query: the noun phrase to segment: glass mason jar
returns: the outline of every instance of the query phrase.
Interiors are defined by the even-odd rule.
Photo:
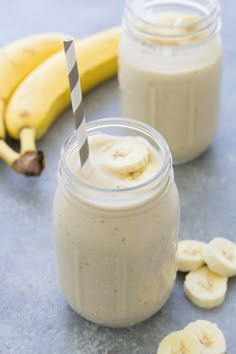
[[[163,135],[169,145],[174,163],[179,163],[191,160],[199,155],[207,149],[215,136],[218,124],[221,78],[222,46],[219,32],[221,24],[219,4],[217,0],[127,0],[123,20],[123,33],[120,46],[119,57],[119,77],[121,108],[121,112],[123,116],[143,121],[155,128]]]
[[[89,184],[73,174],[68,164],[71,156],[77,149],[77,142],[76,135],[72,134],[65,142],[62,148],[58,174],[58,184],[54,204],[54,222],[56,254],[60,288],[66,300],[76,312],[90,321],[110,327],[123,327],[133,325],[148,318],[158,311],[167,300],[171,292],[176,276],[176,263],[175,256],[179,227],[180,211],[178,194],[174,179],[170,153],[166,143],[159,133],[145,124],[134,120],[124,119],[102,119],[88,124],[88,136],[99,133],[123,136],[142,136],[157,150],[162,162],[160,169],[151,179],[139,185],[121,189],[98,188]]]

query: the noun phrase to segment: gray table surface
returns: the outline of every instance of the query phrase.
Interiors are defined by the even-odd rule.
[[[225,304],[215,310],[207,311],[194,307],[185,297],[183,291],[183,276],[178,276],[174,290],[168,302],[160,312],[144,323],[129,329],[115,330],[99,327],[81,318],[67,306],[58,289],[55,265],[51,211],[56,182],[56,173],[61,144],[73,127],[69,110],[58,119],[38,145],[45,152],[47,159],[47,166],[41,178],[27,178],[14,174],[4,163],[0,161],[0,235],[1,239],[0,254],[0,353],[35,354],[74,354],[125,354],[154,354],[161,339],[171,331],[181,329],[189,322],[199,318],[215,321],[224,332],[228,345],[228,354],[236,354],[236,336],[234,321],[236,317],[236,280],[230,280]],[[175,168],[175,176],[181,199],[182,215],[180,237],[208,240],[215,236],[221,235],[236,241],[236,177],[236,132],[235,113],[236,67],[235,0],[228,0],[223,2],[224,75],[222,99],[221,122],[218,134],[211,148],[202,156],[193,162]],[[116,0],[92,0],[82,1],[50,0],[33,1],[23,0],[0,1],[1,26],[0,37],[0,46],[21,36],[42,31],[61,31],[79,36],[84,36],[107,27],[120,23],[123,2]],[[87,118],[92,119],[100,117],[115,116],[119,114],[119,102],[116,78],[89,93],[84,99]]]

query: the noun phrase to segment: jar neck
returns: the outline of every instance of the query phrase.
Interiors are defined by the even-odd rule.
[[[120,209],[130,208],[134,205],[140,205],[145,201],[156,196],[164,191],[168,183],[173,180],[172,171],[172,161],[168,146],[160,134],[152,128],[141,122],[129,119],[119,118],[120,119],[103,119],[87,124],[88,136],[95,134],[106,134],[123,136],[132,135],[141,136],[146,139],[158,150],[162,163],[160,170],[148,181],[132,187],[118,189],[102,188],[91,185],[80,178],[80,177],[73,174],[68,164],[69,158],[77,148],[77,138],[75,133],[68,138],[63,145],[61,152],[61,156],[58,175],[60,182],[62,182],[68,194],[72,197],[83,201],[83,202],[95,205],[99,207],[113,209],[119,208]]]
[[[220,6],[218,0],[176,0],[172,1],[160,0],[126,0],[126,4],[123,19],[123,26],[128,33],[132,35],[135,39],[139,40],[146,44],[153,46],[181,46],[189,47],[198,45],[207,41],[215,35],[221,29]],[[188,21],[181,21],[181,16],[175,20],[166,20],[171,18],[171,13],[173,19],[176,14],[182,15]],[[160,18],[164,19],[164,16],[167,16],[165,20],[159,21]]]

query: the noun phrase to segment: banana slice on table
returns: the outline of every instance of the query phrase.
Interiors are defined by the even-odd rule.
[[[226,352],[226,342],[224,336],[222,332],[217,326],[216,324],[209,321],[202,320],[198,320],[194,322],[193,322],[186,326],[184,330],[185,330],[191,333],[197,337],[200,342],[201,346],[201,353],[206,354],[225,354]]]
[[[201,354],[201,345],[199,341],[196,336],[191,333],[189,332],[191,331],[180,330],[182,331],[177,331],[170,334],[163,339],[160,344],[157,351],[157,354],[174,354],[178,353],[185,354]]]
[[[114,172],[121,174],[127,174],[135,172],[145,167],[149,160],[149,151],[146,145],[140,141],[135,140],[130,137],[130,138],[123,139],[119,141],[116,141],[106,147],[103,151],[103,157],[102,162],[103,166]]]
[[[210,269],[214,272],[223,276],[229,277],[236,276],[236,244],[224,238],[214,238],[207,246],[206,251],[204,257],[205,261]]]
[[[204,259],[204,255],[206,248],[206,243],[200,241],[190,240],[184,240],[178,242],[177,253],[177,258],[178,270],[184,272],[188,272],[193,270],[197,270],[205,264]]]
[[[184,290],[185,294],[190,301],[197,306],[204,308],[210,309],[218,306],[222,304],[224,300],[227,289],[227,278],[214,273],[207,267],[203,267],[197,270],[192,271],[186,275],[184,286]]]

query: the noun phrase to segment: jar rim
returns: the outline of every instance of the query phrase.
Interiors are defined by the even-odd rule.
[[[151,46],[176,47],[176,45],[171,44],[173,40],[178,40],[187,39],[205,33],[209,33],[200,40],[192,43],[177,44],[179,46],[189,48],[199,42],[205,42],[216,33],[218,33],[221,27],[220,13],[221,9],[219,0],[207,0],[211,6],[209,12],[204,14],[204,15],[201,19],[184,24],[160,24],[149,21],[139,14],[143,12],[134,11],[134,5],[138,0],[126,0],[125,9],[123,19],[123,25],[132,35],[138,39],[142,38],[146,44],[146,42]],[[178,5],[185,4],[185,0],[171,0],[170,5],[174,6]],[[168,1],[162,0],[150,0],[151,5],[154,4],[168,4]],[[196,29],[182,33],[175,31],[179,29],[190,28],[196,25]],[[166,44],[154,43],[150,41],[157,40],[166,41]],[[194,7],[196,0],[188,2],[188,6],[192,5]],[[142,1],[147,5],[149,1]],[[168,31],[163,33],[163,29]],[[130,25],[131,20],[134,22]],[[159,29],[159,34],[157,31]]]
[[[119,118],[105,118],[93,121],[87,124],[88,137],[91,132],[99,128],[110,127],[126,127],[135,129],[137,131],[143,132],[155,141],[159,147],[162,155],[162,164],[160,170],[158,170],[156,174],[146,181],[137,185],[120,189],[97,187],[86,182],[77,176],[75,176],[68,166],[67,159],[67,154],[72,152],[77,147],[77,139],[75,130],[65,141],[62,146],[60,159],[59,170],[61,169],[67,180],[75,186],[80,186],[88,190],[98,192],[108,192],[114,194],[120,194],[144,189],[150,184],[160,185],[163,180],[169,175],[172,164],[172,157],[167,143],[160,133],[153,128],[146,124],[137,120],[126,118]]]

